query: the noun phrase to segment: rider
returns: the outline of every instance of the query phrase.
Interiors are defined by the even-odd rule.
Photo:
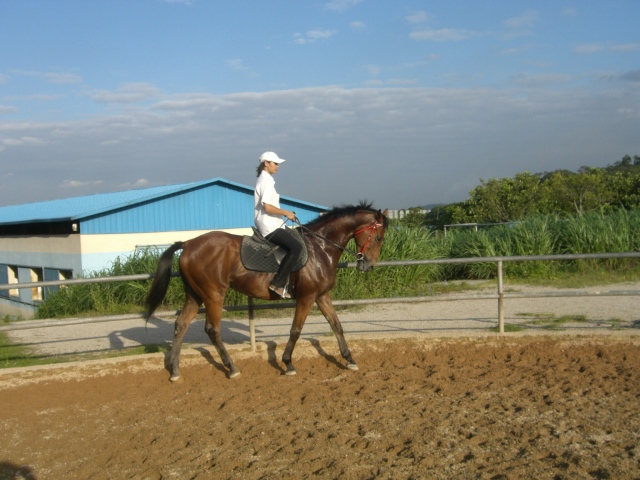
[[[287,253],[282,260],[278,272],[268,288],[283,298],[292,298],[286,289],[287,283],[295,262],[302,251],[302,246],[291,231],[285,227],[286,220],[282,220],[283,216],[292,221],[297,220],[294,212],[280,208],[279,195],[275,189],[275,181],[273,177],[278,171],[279,167],[285,160],[278,157],[276,153],[267,151],[260,156],[257,171],[258,178],[254,194],[254,218],[256,227],[265,238],[283,248]]]

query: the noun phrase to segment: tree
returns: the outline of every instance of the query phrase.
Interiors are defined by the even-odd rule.
[[[481,180],[481,185],[470,192],[469,202],[472,218],[477,222],[503,222],[521,219],[528,214],[538,212],[541,199],[541,175],[526,172],[517,174],[514,178],[491,179],[487,181]]]
[[[422,207],[411,207],[409,211],[401,221],[404,226],[411,227],[416,227],[425,226],[425,213]]]

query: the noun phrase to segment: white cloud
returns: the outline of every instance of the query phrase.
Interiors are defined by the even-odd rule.
[[[103,90],[96,91],[90,96],[96,103],[135,103],[159,97],[160,91],[154,85],[147,83],[130,83],[122,86],[114,92]]]
[[[56,94],[42,94],[36,93],[38,94],[33,94],[18,96],[14,95],[5,97],[7,100],[18,101],[53,101],[64,97],[64,95]]]
[[[423,23],[427,21],[430,17],[425,11],[417,11],[405,17],[406,21],[412,24]]]
[[[149,181],[148,180],[144,178],[140,178],[134,182],[125,182],[119,186],[126,189],[130,189],[143,188],[149,185]]]
[[[60,184],[60,188],[80,188],[90,186],[98,186],[104,183],[102,180],[83,181],[75,180],[63,180]]]
[[[440,59],[440,55],[436,54],[430,54],[417,61],[413,62],[403,63],[402,66],[406,68],[411,68],[422,67]]]
[[[78,84],[82,82],[82,78],[76,74],[64,73],[53,73],[52,72],[44,74],[45,79],[50,83],[57,84]]]
[[[560,75],[523,75],[516,79],[522,86],[508,91],[487,89],[374,88],[380,81],[368,82],[372,88],[352,89],[329,87],[222,95],[204,94],[165,95],[156,103],[101,116],[92,115],[82,120],[54,123],[0,122],[0,139],[22,140],[2,151],[3,164],[10,165],[15,176],[0,189],[0,205],[65,197],[79,195],[122,189],[122,185],[139,185],[130,179],[146,179],[151,186],[220,177],[251,186],[255,180],[254,158],[268,147],[289,160],[278,179],[280,193],[327,206],[368,198],[381,207],[402,208],[429,203],[464,200],[479,178],[504,177],[526,170],[537,172],[606,164],[637,148],[637,131],[629,127],[629,116],[639,114],[632,106],[640,104],[640,91],[613,84],[605,90],[530,88],[538,84],[555,84],[563,87],[570,78]],[[327,169],[342,172],[330,182],[309,182],[304,179],[324,178]],[[47,142],[45,149],[28,138]],[[390,81],[405,84],[411,80],[398,79]]]
[[[596,44],[581,44],[583,45],[579,45],[574,48],[574,52],[580,54],[590,54],[599,52],[604,50],[606,48],[602,45]]]
[[[640,43],[631,43],[627,44],[624,44],[612,45],[609,47],[610,51],[615,52],[640,52]]]
[[[362,2],[364,0],[331,0],[325,4],[325,9],[331,11],[335,11],[340,12],[348,9]]]
[[[426,29],[424,30],[418,30],[410,33],[409,35],[413,40],[420,41],[424,41],[426,40],[439,42],[456,41],[466,40],[476,35],[476,33],[471,31],[459,29]]]
[[[82,77],[73,73],[59,72],[46,72],[22,70],[12,70],[12,74],[16,76],[22,76],[38,78],[52,84],[77,84],[82,83]]]
[[[354,21],[350,23],[350,28],[352,28],[354,30],[361,30],[365,28],[366,26],[364,22],[360,21]]]
[[[334,35],[335,31],[318,29],[314,30],[311,30],[307,32],[307,37],[311,39],[327,39]]]
[[[529,10],[518,16],[507,19],[504,23],[508,28],[515,29],[531,28],[538,19],[538,12],[531,10]]]
[[[379,65],[371,64],[370,65],[366,65],[365,68],[366,69],[368,74],[372,76],[376,76],[380,75],[381,71],[381,67]]]
[[[509,39],[533,35],[533,28],[539,17],[537,11],[529,10],[518,16],[507,19],[504,23],[508,30],[503,36],[504,39]]]
[[[238,70],[248,70],[248,67],[246,67],[241,59],[228,59],[226,63],[232,68]]]
[[[549,73],[547,74],[518,74],[511,77],[511,81],[519,86],[528,88],[544,86],[546,87],[552,85],[561,85],[569,83],[573,78],[567,74],[559,74]]]
[[[6,115],[15,113],[19,110],[15,107],[11,106],[0,105],[0,115]]]
[[[592,54],[602,52],[627,53],[628,52],[640,52],[640,43],[630,43],[626,44],[584,44],[578,45],[574,48],[574,52],[578,54]]]
[[[314,42],[317,40],[325,40],[330,38],[337,32],[333,31],[324,29],[315,29],[307,31],[305,34],[298,33],[294,34],[294,40],[296,44],[303,45]]]
[[[23,136],[18,138],[8,138],[0,139],[0,144],[7,146],[13,147],[26,146],[38,146],[45,145],[46,142],[40,138],[35,137],[31,136]]]

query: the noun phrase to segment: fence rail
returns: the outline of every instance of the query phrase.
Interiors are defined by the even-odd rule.
[[[487,299],[498,300],[498,332],[504,334],[504,300],[511,298],[576,297],[591,296],[640,296],[640,290],[624,290],[589,292],[536,292],[508,294],[504,292],[503,269],[504,262],[527,261],[557,261],[603,259],[640,258],[640,252],[618,253],[512,256],[502,256],[444,259],[393,261],[379,261],[377,267],[393,267],[446,264],[481,263],[497,263],[497,292],[493,294],[483,294],[447,296],[443,295],[364,299],[356,300],[337,300],[332,302],[336,306],[348,306],[390,303],[410,303],[444,301],[457,301]],[[138,319],[144,318],[144,313],[61,320],[49,319],[17,322],[10,325],[0,326],[0,332],[60,326]],[[154,278],[153,273],[132,275],[40,282],[0,284],[0,290],[8,290],[26,288],[113,282],[122,281],[144,281]],[[225,311],[248,311],[251,347],[255,350],[255,311],[265,309],[278,309],[295,307],[295,302],[268,304],[256,304],[250,296],[247,305],[233,306],[224,306]],[[178,315],[180,311],[162,311],[154,313],[154,317],[164,318]],[[346,262],[338,264],[339,268],[356,268],[356,262]],[[177,272],[171,276],[180,276]],[[204,308],[198,313],[204,313]]]

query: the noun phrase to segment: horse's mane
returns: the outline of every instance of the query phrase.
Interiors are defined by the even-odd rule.
[[[338,218],[341,218],[345,216],[354,216],[359,211],[365,210],[374,213],[378,213],[377,209],[373,208],[372,203],[362,199],[358,205],[343,205],[335,207],[325,213],[322,214],[317,218],[306,224],[305,226],[309,228],[317,227]],[[387,225],[387,221],[385,216],[385,228]]]

